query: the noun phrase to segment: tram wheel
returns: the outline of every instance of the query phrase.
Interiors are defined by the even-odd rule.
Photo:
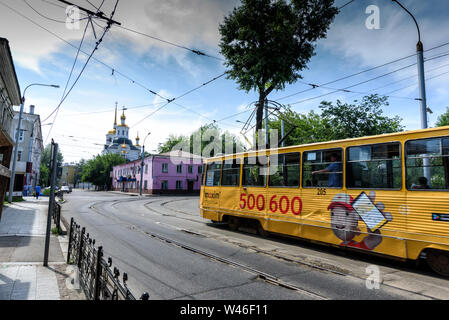
[[[230,218],[229,216],[228,224],[231,230],[235,231],[239,228],[240,224],[240,222],[238,218],[236,217],[231,216]]]
[[[427,262],[430,268],[435,272],[439,274],[444,276],[449,277],[449,252],[444,251],[440,250],[435,250],[431,249],[427,251]]]

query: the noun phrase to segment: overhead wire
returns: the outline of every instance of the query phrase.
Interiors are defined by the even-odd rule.
[[[98,49],[98,48],[110,27],[111,27],[111,22],[109,22],[107,27],[98,41],[97,41],[95,46],[90,55],[89,55],[80,72],[68,91],[66,93],[63,97],[58,105],[52,113],[42,122],[45,122],[53,113],[58,111],[63,103],[69,95],[85,70],[93,55]],[[115,14],[116,9],[120,0],[116,0],[115,6],[111,14],[109,19],[111,20]],[[56,120],[56,115],[53,121],[52,126],[50,129],[45,142],[47,141]],[[81,50],[81,45],[78,50],[77,56],[79,55],[78,54]],[[76,59],[75,62],[76,64]]]

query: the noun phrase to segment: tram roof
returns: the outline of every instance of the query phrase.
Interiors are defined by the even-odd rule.
[[[207,162],[219,159],[242,156],[250,154],[254,154],[255,155],[259,153],[269,152],[273,150],[282,151],[287,151],[292,149],[301,148],[317,147],[336,144],[345,144],[353,142],[362,141],[369,141],[379,139],[385,140],[386,138],[401,137],[409,135],[418,136],[419,138],[419,134],[428,134],[423,136],[423,138],[428,138],[430,133],[445,131],[449,132],[449,126],[444,126],[433,128],[421,129],[391,133],[369,136],[336,140],[327,141],[284,147],[275,148],[271,149],[251,150],[234,154],[228,154],[216,156],[203,159]],[[392,142],[398,140],[390,139]]]

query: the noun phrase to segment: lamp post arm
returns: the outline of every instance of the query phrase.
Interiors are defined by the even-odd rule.
[[[395,2],[409,14],[412,18],[417,28],[418,34],[418,39],[419,39],[418,43],[421,43],[421,35],[419,27],[417,22],[415,18],[410,11],[403,6],[398,0],[393,0],[391,1]]]

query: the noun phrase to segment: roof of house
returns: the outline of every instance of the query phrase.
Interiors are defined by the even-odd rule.
[[[187,152],[180,150],[176,150],[178,151],[172,151],[164,153],[162,153],[155,156],[167,156],[174,157],[191,158],[202,159],[202,157],[198,155]]]

